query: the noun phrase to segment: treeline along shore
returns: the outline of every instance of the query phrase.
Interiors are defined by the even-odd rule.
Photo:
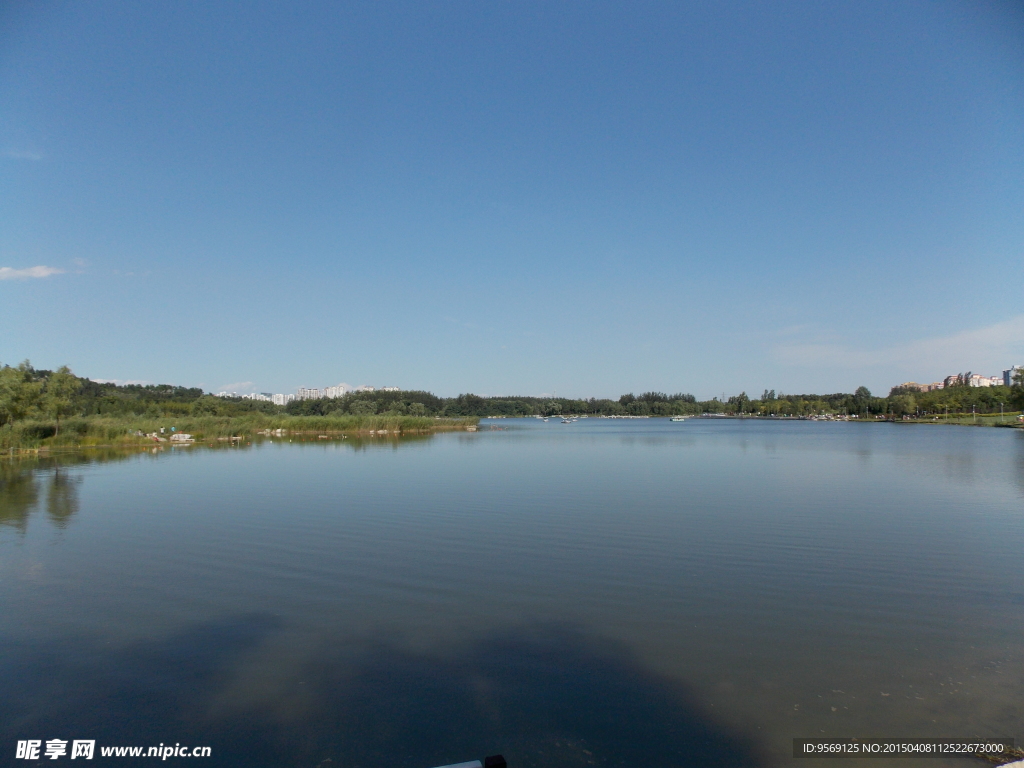
[[[858,420],[950,421],[954,423],[1013,424],[1024,405],[1024,382],[1019,371],[1013,386],[984,387],[956,386],[924,393],[894,388],[886,397],[876,397],[864,386],[850,393],[788,395],[765,390],[760,397],[750,398],[745,392],[729,398],[698,401],[692,394],[649,392],[623,395],[617,399],[461,395],[446,398],[422,391],[388,391],[354,392],[339,398],[296,400],[284,406],[251,399],[213,396],[200,389],[166,385],[119,385],[76,377],[66,366],[54,371],[34,369],[28,360],[16,366],[0,365],[0,450],[132,444],[149,440],[162,428],[187,433],[199,440],[255,434],[262,431],[284,429],[300,432],[369,432],[408,433],[471,428],[482,418],[568,415],[583,416],[692,416],[707,414],[754,417],[834,416]]]
[[[166,385],[120,385],[77,377],[66,366],[56,371],[38,370],[26,361],[17,366],[0,366],[0,451],[93,447],[113,447],[170,441],[173,435],[188,434],[198,441],[238,438],[284,429],[293,434],[420,434],[429,432],[475,428],[479,417],[438,414],[415,408],[371,408],[364,405],[322,412],[301,413],[266,402],[211,396],[200,389]]]

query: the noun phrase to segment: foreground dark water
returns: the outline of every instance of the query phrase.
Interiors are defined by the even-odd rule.
[[[424,768],[503,752],[511,766],[824,766],[835,762],[791,759],[792,737],[1024,736],[1024,433],[1011,430],[868,424],[584,420],[573,425],[511,420],[493,423],[508,429],[407,440],[269,442],[237,449],[192,449],[3,465],[0,490],[0,764],[13,764],[17,739],[95,739],[98,745],[211,745],[210,765]],[[927,766],[976,764],[970,761],[929,760]],[[878,759],[871,766],[922,764]]]

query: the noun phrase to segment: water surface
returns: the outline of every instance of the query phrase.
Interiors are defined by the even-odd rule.
[[[16,739],[94,739],[106,745],[212,745],[210,765],[381,766],[420,768],[502,752],[513,766],[834,766],[789,757],[794,736],[1017,736],[1024,717],[1024,432],[922,425],[591,419],[570,425],[532,420],[484,421],[480,431],[405,440],[272,440],[237,448],[195,448],[4,464],[0,490],[0,765],[13,758]],[[929,760],[934,768],[972,763]]]

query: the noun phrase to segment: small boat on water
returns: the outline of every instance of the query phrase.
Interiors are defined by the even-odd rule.
[[[689,417],[685,416],[673,416],[675,417],[671,417],[670,421],[675,422],[682,422],[684,421]]]

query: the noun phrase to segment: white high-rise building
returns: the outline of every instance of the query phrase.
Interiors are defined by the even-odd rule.
[[[977,374],[972,374],[968,382],[971,387],[987,387],[998,386],[1003,383],[1002,379],[998,377],[990,377]]]

